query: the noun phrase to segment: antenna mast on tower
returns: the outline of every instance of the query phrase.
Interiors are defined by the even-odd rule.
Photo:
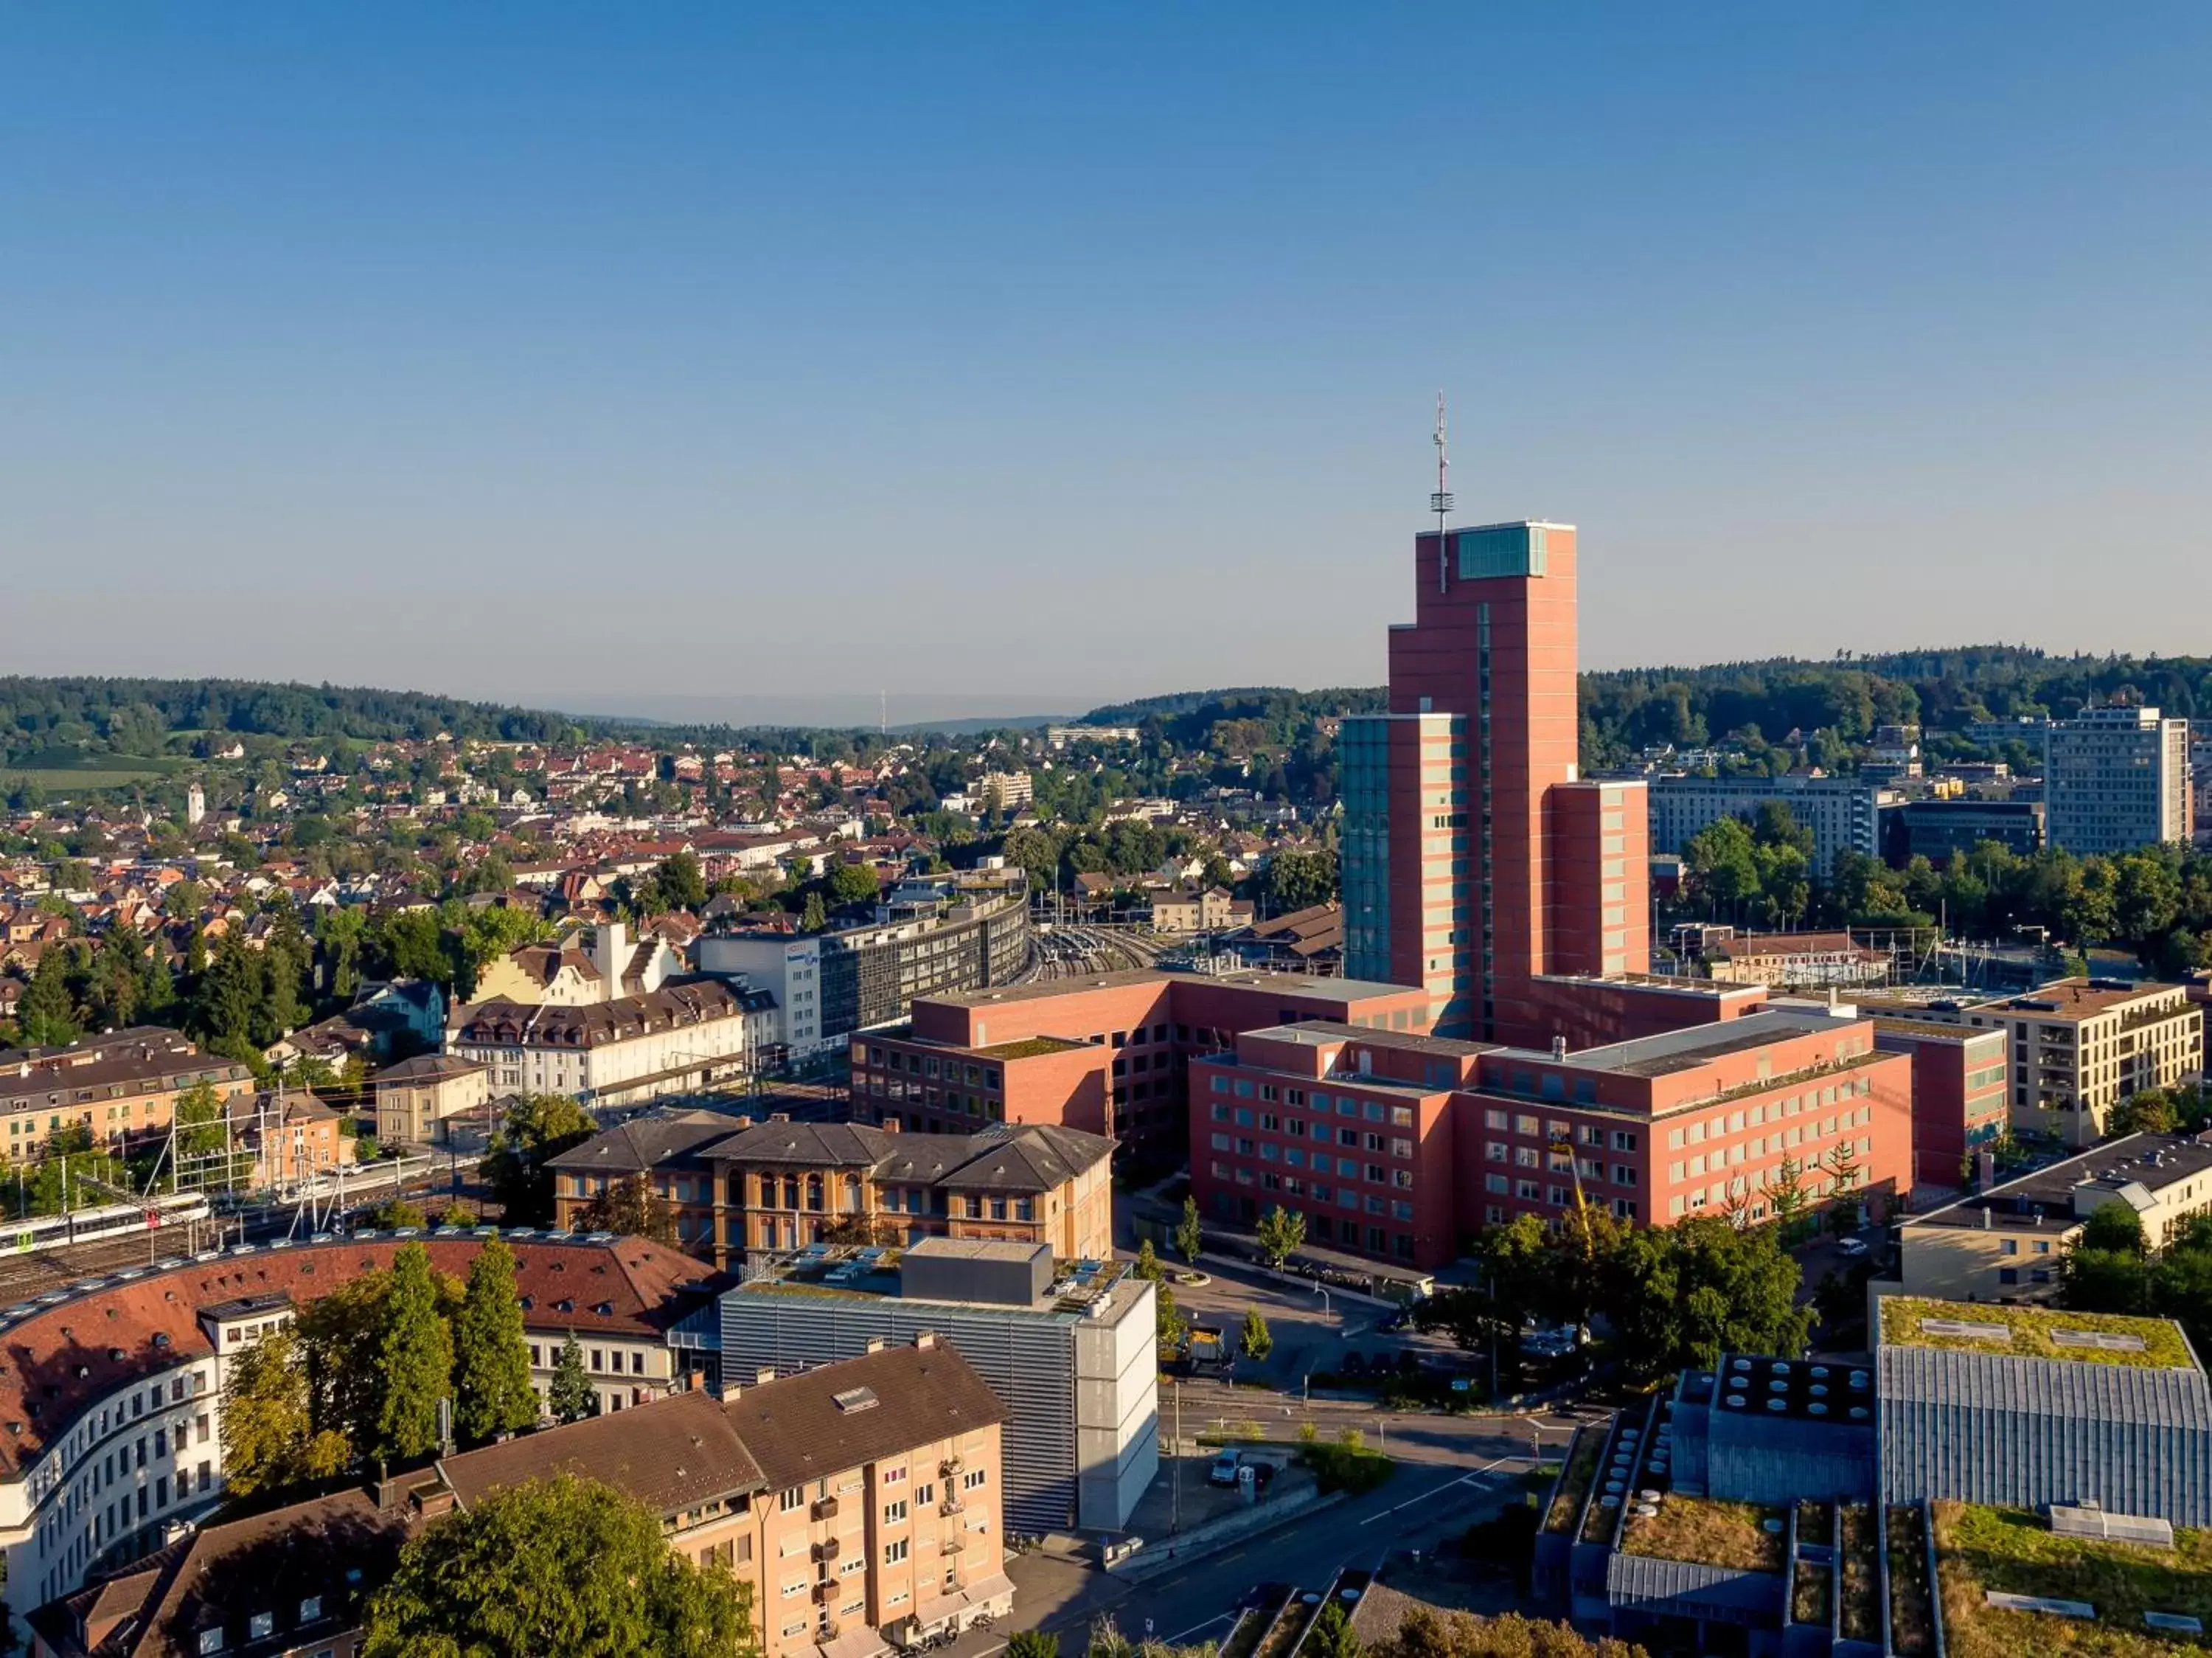
[[[1448,568],[1447,517],[1454,504],[1449,489],[1445,393],[1440,389],[1437,395],[1436,423],[1433,439],[1437,453],[1437,487],[1431,498],[1431,508],[1437,520],[1438,593],[1446,591]]]

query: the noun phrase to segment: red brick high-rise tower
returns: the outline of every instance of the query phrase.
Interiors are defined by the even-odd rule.
[[[1348,973],[1426,987],[1437,1033],[1540,1045],[1551,1041],[1534,983],[1539,976],[1642,972],[1649,964],[1647,816],[1641,783],[1579,781],[1575,530],[1569,526],[1524,521],[1422,533],[1415,539],[1416,619],[1389,635],[1389,713],[1344,723],[1344,869]]]

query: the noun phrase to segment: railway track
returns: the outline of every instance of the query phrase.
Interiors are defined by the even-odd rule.
[[[88,1244],[0,1256],[0,1303],[11,1303],[63,1288],[82,1280],[190,1253],[194,1248],[210,1247],[213,1234],[204,1223],[199,1227],[159,1230]],[[228,1223],[234,1242],[237,1222]]]

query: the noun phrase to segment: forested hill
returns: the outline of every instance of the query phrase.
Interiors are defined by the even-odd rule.
[[[99,736],[121,752],[157,755],[174,734],[227,734],[294,738],[342,738],[368,741],[428,738],[441,731],[461,736],[547,742],[602,723],[562,715],[411,692],[228,680],[0,677],[0,751],[27,739],[61,745]]]
[[[2071,716],[2086,702],[2140,701],[2185,718],[2212,714],[2212,658],[2200,656],[2057,655],[2023,648],[1989,644],[1812,661],[1782,659],[1686,667],[1657,667],[1584,674],[1581,685],[1585,764],[1605,765],[1656,744],[1700,745],[1741,736],[1777,746],[1791,733],[1829,733],[1843,745],[1863,741],[1881,723],[1918,723],[1929,732],[1958,728],[1969,722],[2026,716]]]

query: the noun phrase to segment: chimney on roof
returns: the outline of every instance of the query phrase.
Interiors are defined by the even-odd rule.
[[[755,1125],[754,1119],[749,1115],[740,1114],[735,1119],[736,1125],[740,1129],[748,1129]]]
[[[865,1351],[868,1354],[873,1354],[884,1351],[887,1345],[887,1339],[882,1336],[870,1337],[866,1343]]]
[[[759,1366],[755,1372],[754,1386],[765,1386],[776,1379],[777,1372],[775,1366]]]
[[[883,1131],[888,1133],[896,1133],[900,1131],[901,1125],[898,1118],[887,1118],[878,1125]]]
[[[1985,1204],[1981,1210],[1983,1229],[1993,1229],[1994,1222],[1992,1209]]]
[[[1562,1035],[1555,1035],[1551,1042],[1552,1056],[1554,1061],[1563,1061],[1567,1058],[1568,1048],[1565,1038]]]
[[[789,1112],[771,1112],[767,1119],[769,1123],[787,1124],[792,1120]]]
[[[933,1332],[924,1330],[916,1333],[912,1344],[918,1350],[927,1350],[933,1349],[937,1338]]]

